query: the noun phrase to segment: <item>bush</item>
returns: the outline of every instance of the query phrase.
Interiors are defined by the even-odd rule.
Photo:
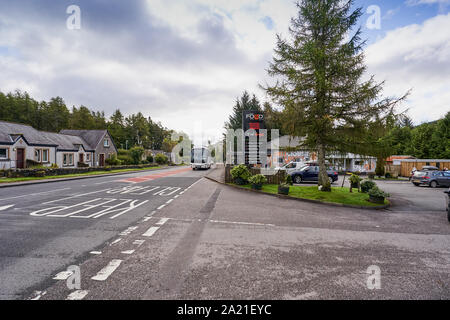
[[[142,160],[141,163],[143,165],[148,165],[150,162],[147,160]]]
[[[259,174],[251,176],[248,180],[251,184],[257,185],[261,185],[267,182],[267,178],[263,175],[262,174]]]
[[[77,167],[82,168],[89,167],[89,164],[84,163],[82,162],[78,162],[77,165]]]
[[[391,179],[392,177],[391,173],[387,172],[385,174],[385,178],[387,179]]]
[[[58,165],[54,163],[55,164],[53,164],[49,167],[52,169],[58,169],[59,168]]]
[[[234,167],[233,167],[230,172],[231,175],[234,180],[239,179],[241,179],[245,181],[248,181],[251,176],[251,174],[249,170],[246,165],[242,164],[239,165]]]
[[[357,175],[356,174],[352,174],[350,178],[350,183],[353,185],[358,185],[362,179]]]
[[[134,147],[130,149],[130,153],[129,154],[132,160],[133,164],[137,165],[141,162],[144,152],[144,148],[140,147]]]
[[[133,164],[133,160],[130,156],[126,155],[119,155],[118,158],[118,160],[120,160],[122,164],[127,165],[131,165]]]
[[[367,193],[373,188],[377,186],[376,183],[370,180],[364,180],[361,184],[361,190],[363,193]]]
[[[118,159],[116,155],[112,155],[111,157],[105,160],[105,163],[110,166],[117,166],[122,164],[122,161],[119,159]]]
[[[149,163],[153,163],[154,161],[154,159],[152,155],[148,155],[146,159]]]
[[[288,174],[287,176],[286,174],[285,183],[287,185],[292,186],[293,184],[292,176]]]
[[[117,153],[119,157],[120,156],[129,156],[129,150],[122,149],[118,149]]]
[[[166,164],[168,161],[168,157],[165,155],[160,153],[156,155],[154,159],[156,163],[161,164],[159,165],[163,164]]]
[[[386,198],[390,197],[390,194],[380,189],[376,186],[375,186],[368,192],[369,196],[379,198]]]
[[[44,170],[39,170],[35,172],[34,171],[34,176],[37,177],[44,177],[46,175],[46,171]]]

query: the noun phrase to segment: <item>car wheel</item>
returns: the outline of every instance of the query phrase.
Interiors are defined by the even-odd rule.
[[[295,176],[294,181],[296,181],[294,182],[298,184],[302,183],[302,177],[300,176]]]
[[[418,183],[414,183],[414,186],[418,187],[420,185]]]
[[[437,186],[437,182],[436,181],[432,181],[430,184],[431,189],[432,188],[436,188]]]

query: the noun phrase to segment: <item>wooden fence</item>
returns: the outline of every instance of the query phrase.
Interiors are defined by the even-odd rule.
[[[284,170],[279,170],[276,174],[272,175],[265,175],[268,181],[267,183],[270,184],[279,184],[285,181],[286,174]],[[225,182],[228,183],[234,182],[230,172],[232,168],[232,166],[230,165],[226,165],[225,168]],[[257,168],[251,168],[250,171],[252,175],[260,174],[261,173],[261,169]]]

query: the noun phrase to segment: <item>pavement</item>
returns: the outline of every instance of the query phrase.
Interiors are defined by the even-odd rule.
[[[5,299],[192,299],[450,299],[450,227],[446,217],[443,189],[417,188],[406,182],[377,182],[381,188],[392,193],[393,206],[387,210],[375,211],[327,206],[245,192],[201,178],[205,175],[221,177],[220,170],[200,171],[178,168],[157,172],[166,174],[151,178],[138,174],[115,178],[97,178],[83,187],[79,181],[51,184],[51,190],[33,189],[27,189],[6,194],[0,191],[0,206],[16,205],[0,212],[0,297]],[[73,274],[65,272],[72,264],[80,268],[81,287],[68,289],[67,280],[71,281]],[[380,271],[380,289],[370,289],[367,283],[374,267]],[[113,209],[115,202],[103,203],[113,199],[133,200],[138,207],[128,211],[130,202]],[[157,194],[158,189],[148,191],[153,187],[176,188]]]

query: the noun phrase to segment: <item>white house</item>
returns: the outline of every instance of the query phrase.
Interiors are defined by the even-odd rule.
[[[91,130],[95,133],[91,136],[99,137],[99,141],[92,140],[91,144],[80,136],[72,134],[64,134],[39,131],[27,125],[13,123],[0,121],[0,169],[19,169],[27,167],[27,160],[31,160],[44,166],[51,166],[55,164],[60,168],[73,168],[83,166],[95,166],[99,164],[95,159],[95,151],[99,145],[111,147],[111,153],[107,155],[109,156],[117,151],[107,130]],[[105,154],[99,155],[100,159],[105,159]],[[103,160],[100,165],[105,165]]]

